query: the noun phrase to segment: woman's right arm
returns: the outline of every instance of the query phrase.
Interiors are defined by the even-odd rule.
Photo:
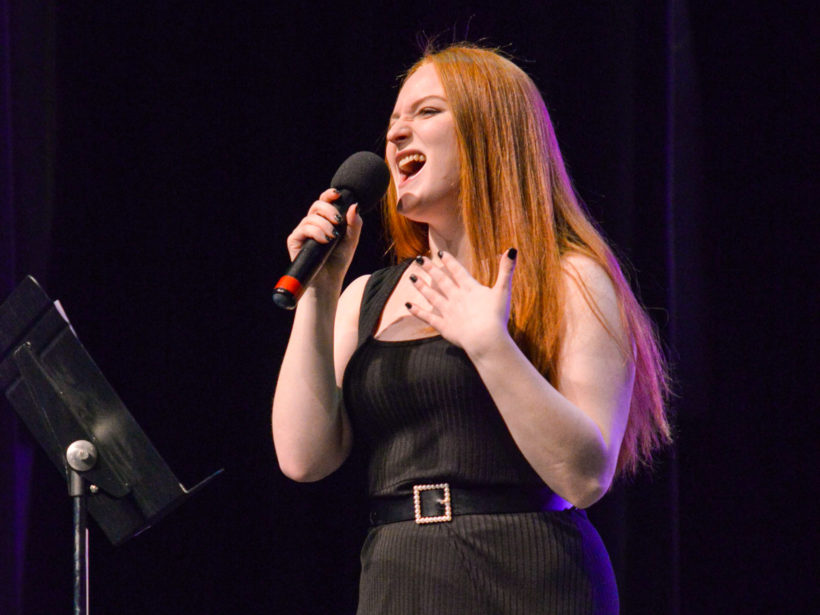
[[[280,467],[285,475],[300,482],[319,480],[336,470],[348,456],[352,443],[352,435],[348,417],[342,408],[341,379],[345,367],[357,344],[359,306],[367,277],[356,279],[340,297],[341,285],[357,244],[362,223],[355,206],[348,209],[346,233],[298,302],[288,346],[283,359],[274,396],[272,411],[273,440]],[[289,255],[294,259],[307,237],[326,244],[334,228],[336,209],[330,204],[336,197],[332,191],[326,191],[312,206],[308,214],[288,238]]]

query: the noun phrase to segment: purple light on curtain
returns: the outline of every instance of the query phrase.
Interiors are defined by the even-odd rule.
[[[15,585],[19,593],[22,588],[28,520],[30,490],[33,456],[33,449],[28,443],[21,440],[20,431],[24,428],[18,420],[12,433],[15,440],[13,450],[13,464],[14,488],[12,496],[14,504],[13,511],[12,529],[14,536],[14,559],[17,563],[15,573]]]
[[[24,428],[4,398],[0,398],[0,588],[0,612],[10,615],[22,614],[22,591],[33,451],[21,432]],[[13,126],[11,6],[9,0],[0,0],[0,109],[2,113],[0,117],[0,301],[4,300],[16,283],[17,247],[14,202]]]

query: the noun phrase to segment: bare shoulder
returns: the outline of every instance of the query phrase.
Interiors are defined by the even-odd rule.
[[[564,280],[568,293],[572,294],[588,292],[593,295],[593,298],[603,300],[610,299],[614,301],[616,297],[615,288],[607,271],[597,262],[588,256],[577,252],[571,252],[562,256],[561,263]]]
[[[370,276],[366,275],[356,279],[342,292],[337,305],[334,330],[334,363],[337,383],[340,387],[346,365],[358,345],[358,323],[361,303],[365,286]]]
[[[365,286],[371,275],[364,275],[357,278],[346,287],[340,296],[337,308],[337,321],[341,318],[346,320],[352,318],[357,321],[358,319],[361,302]]]
[[[626,336],[621,317],[621,311],[615,285],[604,267],[587,255],[572,251],[562,257],[562,269],[564,284],[564,299],[565,323],[568,329],[582,330],[591,334],[596,328],[601,332],[605,332],[619,342],[625,342]]]

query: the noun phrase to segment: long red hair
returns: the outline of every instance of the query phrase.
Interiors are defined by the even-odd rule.
[[[455,122],[460,162],[460,198],[463,218],[472,251],[473,275],[481,282],[490,286],[497,277],[498,255],[510,247],[517,247],[519,255],[512,291],[510,331],[518,345],[539,371],[555,384],[563,332],[562,307],[565,270],[562,266],[562,256],[573,251],[591,258],[607,272],[616,290],[622,322],[632,344],[623,353],[635,363],[635,381],[627,426],[619,453],[616,474],[630,474],[650,458],[653,451],[671,438],[664,408],[669,389],[665,362],[653,324],[634,295],[612,250],[591,222],[571,184],[543,98],[526,73],[498,52],[460,43],[438,51],[429,50],[406,74],[405,80],[424,64],[433,64],[442,83]],[[395,187],[392,181],[382,207],[386,233],[396,259],[430,253],[426,225],[410,221],[397,212]],[[600,321],[606,325],[590,293],[582,286],[583,294]]]

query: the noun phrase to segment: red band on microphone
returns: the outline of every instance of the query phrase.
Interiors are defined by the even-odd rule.
[[[295,278],[291,276],[285,275],[277,282],[275,288],[281,288],[290,292],[294,297],[299,298],[304,290],[302,284]]]

